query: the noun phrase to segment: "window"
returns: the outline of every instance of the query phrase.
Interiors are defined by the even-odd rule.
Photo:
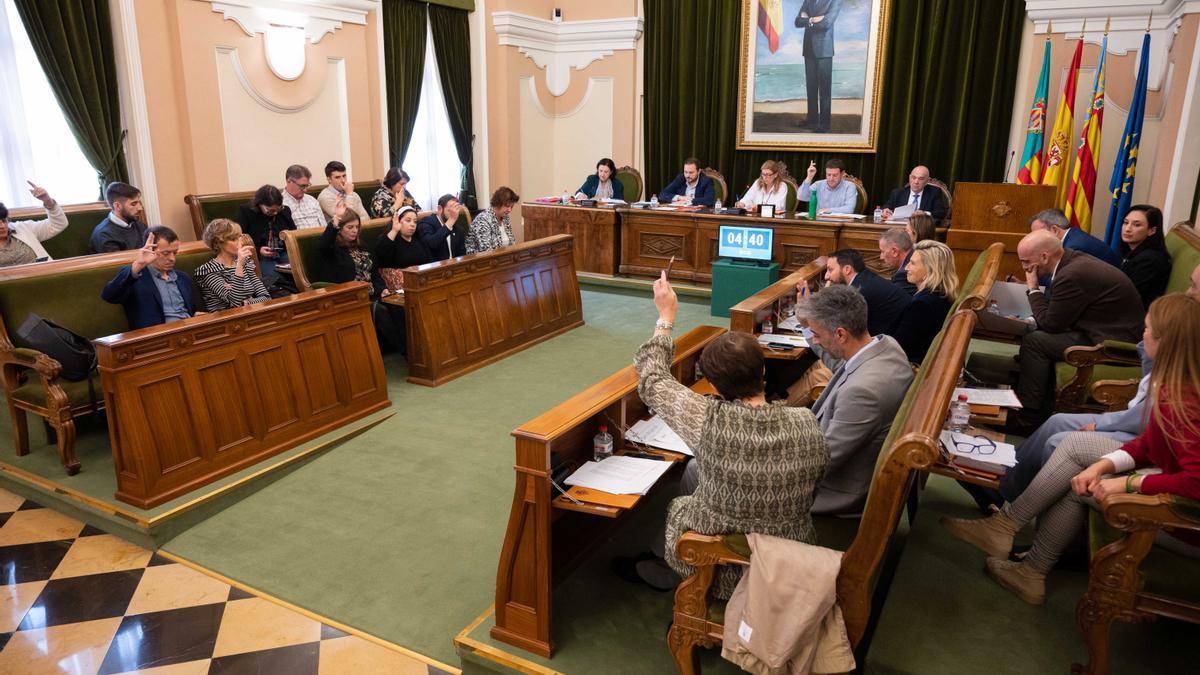
[[[440,81],[431,32],[427,23],[426,50],[423,74],[422,91],[412,137],[402,165],[411,178],[407,188],[423,209],[435,209],[439,197],[444,194],[459,194],[462,165],[459,161]]]
[[[0,201],[11,207],[41,205],[30,193],[26,180],[42,185],[60,204],[95,202],[99,197],[97,172],[84,157],[43,72],[12,0],[0,0],[3,4],[0,14],[0,85],[5,101],[0,107]]]

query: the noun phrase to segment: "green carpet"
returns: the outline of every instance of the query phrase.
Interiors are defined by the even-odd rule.
[[[405,384],[403,359],[387,359],[395,417],[326,454],[171,540],[165,549],[293,603],[449,663],[456,663],[452,637],[492,603],[496,566],[513,492],[514,428],[631,362],[635,349],[651,332],[656,313],[646,292],[595,292],[583,291],[586,325],[435,389]],[[680,306],[677,335],[703,323],[722,325],[727,322],[710,318],[707,303],[684,300]]]

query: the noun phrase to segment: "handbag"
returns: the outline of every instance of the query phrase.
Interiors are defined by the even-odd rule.
[[[81,381],[89,378],[97,367],[96,353],[91,341],[55,323],[32,312],[17,331],[17,338],[28,346],[41,352],[58,361],[62,368],[60,378],[71,381]]]

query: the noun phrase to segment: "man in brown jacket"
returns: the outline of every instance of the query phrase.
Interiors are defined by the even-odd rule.
[[[1018,246],[1018,257],[1026,274],[1027,296],[1038,328],[1023,337],[1019,351],[1020,373],[1016,392],[1023,406],[1014,427],[1035,426],[1045,420],[1052,411],[1055,381],[1054,362],[1061,360],[1064,350],[1072,346],[1097,344],[1109,339],[1137,342],[1142,332],[1145,311],[1136,288],[1127,276],[1117,268],[1085,253],[1063,248],[1061,241],[1048,232],[1035,231],[1023,238]],[[1050,277],[1050,300],[1039,288],[1038,277]]]

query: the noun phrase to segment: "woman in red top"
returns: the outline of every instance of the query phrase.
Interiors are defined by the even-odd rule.
[[[986,568],[991,577],[1026,601],[1036,605],[1044,601],[1046,575],[1085,524],[1088,508],[1111,494],[1130,492],[1149,494],[1167,493],[1200,500],[1200,301],[1185,294],[1173,294],[1154,300],[1146,317],[1144,344],[1147,354],[1155,359],[1150,382],[1150,420],[1142,435],[1124,444],[1095,434],[1072,434],[1060,444],[1051,458],[1022,495],[986,519],[943,519],[943,524],[954,535],[988,553]],[[1034,544],[1021,563],[1008,560],[1015,534],[1036,517],[1039,522]],[[1161,473],[1108,476],[1154,465]]]

